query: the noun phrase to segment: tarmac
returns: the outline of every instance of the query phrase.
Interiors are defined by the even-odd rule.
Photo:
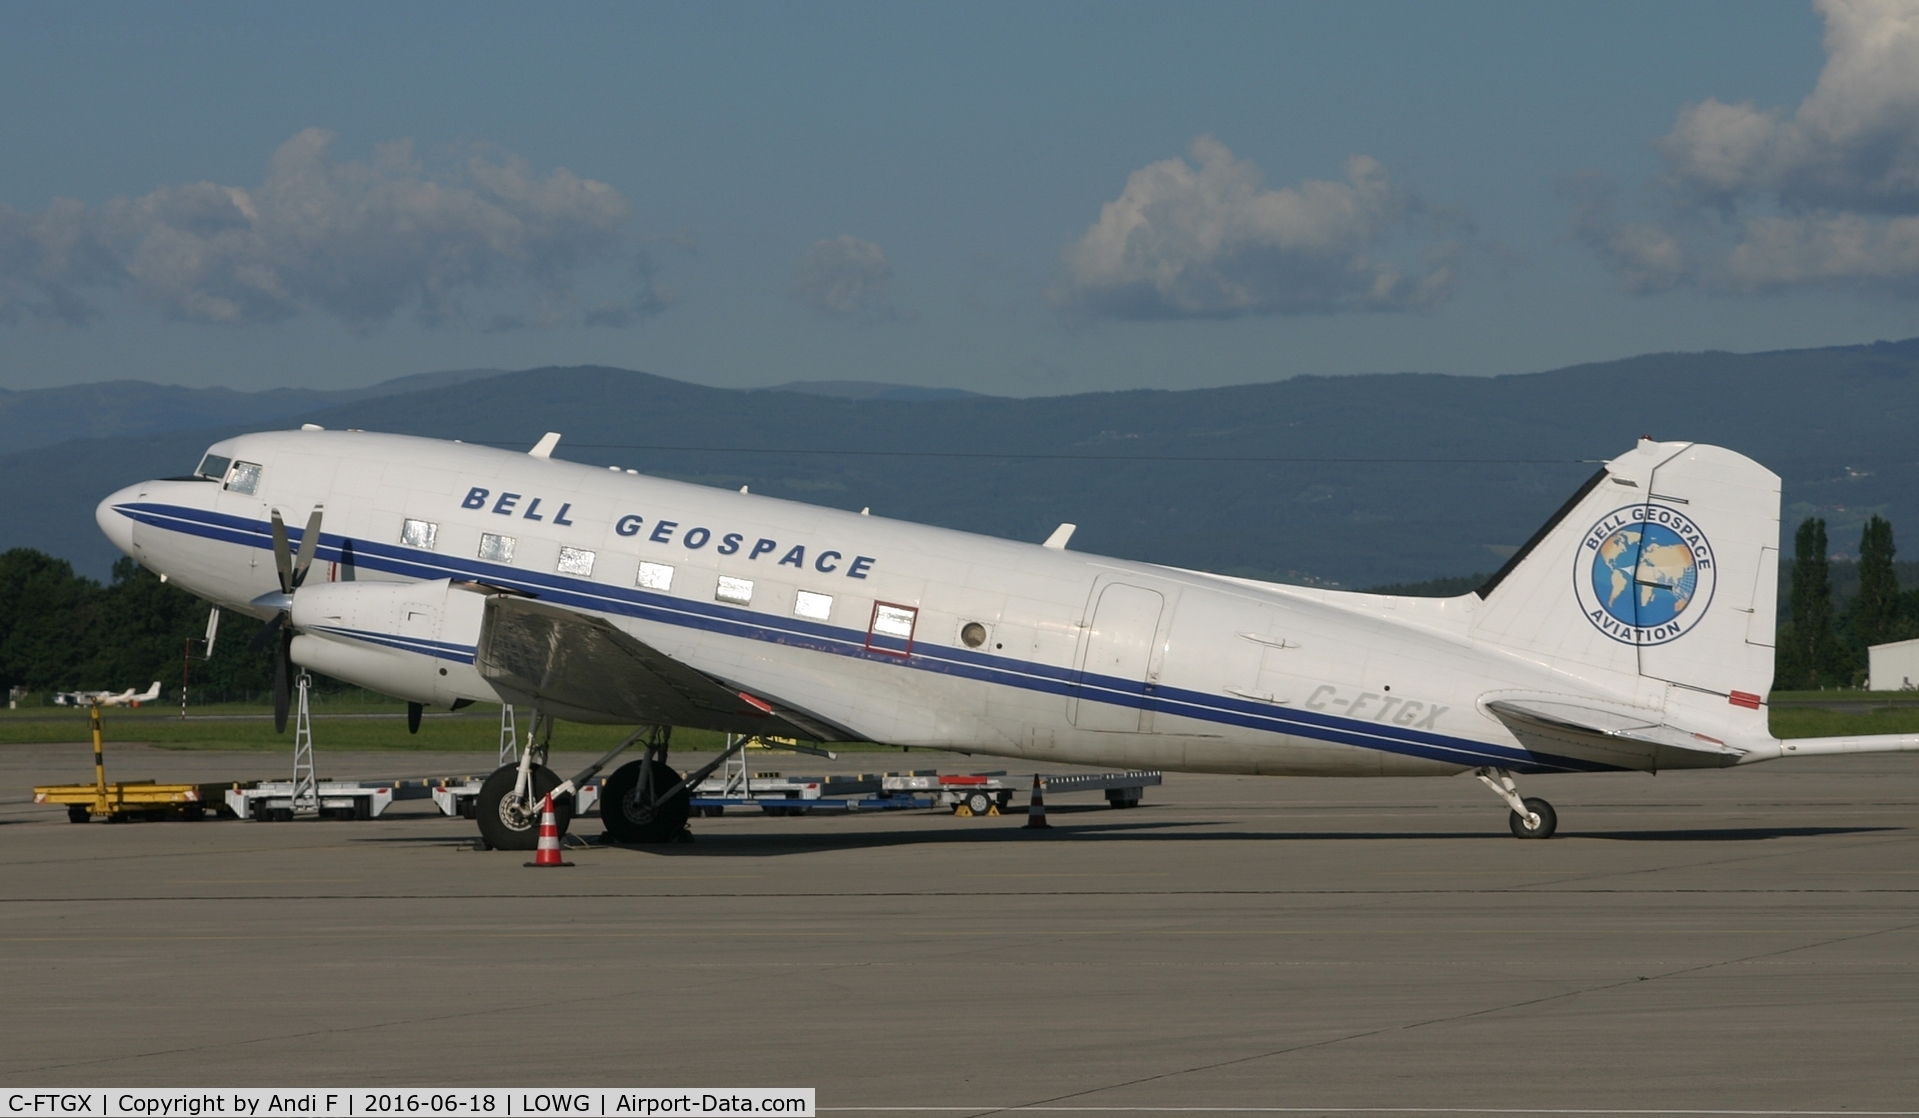
[[[821,1109],[972,1114],[1026,1106],[1078,1112],[1297,1108],[1302,1112],[1919,1112],[1919,755],[1805,759],[1716,772],[1521,778],[1558,808],[1560,835],[1544,843],[1511,838],[1504,807],[1472,779],[1297,780],[1169,774],[1136,811],[1110,811],[1096,795],[1052,800],[1049,831],[1022,830],[1023,815],[967,819],[935,812],[695,819],[693,844],[570,849],[573,869],[523,869],[526,854],[472,850],[473,825],[408,801],[375,822],[68,824],[61,810],[24,803],[30,784],[87,778],[82,746],[0,746],[0,983],[9,999],[0,1081],[21,1086],[813,1086]],[[286,755],[109,748],[109,779],[212,780],[286,776]],[[321,753],[325,777],[404,777],[488,771],[482,755]],[[785,772],[1023,769],[1014,762],[917,753],[759,759]]]

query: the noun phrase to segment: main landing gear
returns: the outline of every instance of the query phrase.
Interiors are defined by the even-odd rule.
[[[1481,767],[1474,772],[1477,778],[1510,806],[1509,825],[1514,836],[1523,839],[1543,839],[1551,837],[1556,829],[1556,814],[1549,802],[1537,797],[1521,797],[1511,774],[1505,768]]]
[[[684,777],[667,765],[671,727],[643,726],[575,777],[562,782],[546,765],[552,721],[536,708],[526,747],[515,764],[501,765],[483,784],[474,809],[483,844],[492,849],[533,850],[537,848],[539,819],[544,799],[551,795],[559,832],[565,835],[571,819],[574,793],[622,752],[641,743],[646,755],[615,770],[601,784],[599,805],[608,837],[620,843],[659,843],[692,840],[688,827],[691,791],[751,740],[743,735],[710,763]]]

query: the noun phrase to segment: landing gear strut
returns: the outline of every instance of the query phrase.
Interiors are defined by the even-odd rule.
[[[559,777],[545,766],[553,722],[536,708],[530,725],[526,746],[516,763],[500,765],[484,782],[473,810],[483,843],[488,849],[533,850],[537,847],[539,819],[545,796],[560,791],[554,798],[555,819],[561,835],[565,833],[570,821],[573,802],[570,788],[561,790]]]
[[[1556,829],[1556,813],[1550,804],[1542,798],[1520,796],[1512,775],[1506,769],[1483,767],[1476,769],[1475,776],[1511,807],[1509,823],[1513,836],[1524,839],[1543,839],[1551,837]]]
[[[606,778],[601,787],[601,815],[609,838],[622,843],[661,843],[692,840],[688,826],[691,792],[745,746],[749,738],[741,736],[711,762],[684,778],[666,764],[670,738],[670,727],[656,727],[648,737],[644,758],[621,767]]]

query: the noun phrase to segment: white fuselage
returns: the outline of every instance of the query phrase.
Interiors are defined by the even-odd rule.
[[[465,444],[375,433],[306,430],[241,436],[214,446],[213,454],[259,466],[251,494],[217,480],[155,480],[114,493],[99,508],[101,526],[124,551],[218,607],[271,616],[255,599],[277,590],[268,515],[276,508],[296,531],[316,504],[325,508],[319,556],[309,581],[471,580],[599,615],[645,644],[726,683],[769,696],[875,742],[954,749],[1042,761],[1237,773],[1324,775],[1444,775],[1482,764],[1532,772],[1595,770],[1614,766],[1527,750],[1480,702],[1491,691],[1567,691],[1630,700],[1550,662],[1471,637],[1475,599],[1396,598],[1291,588],[1061,550]],[[469,671],[463,698],[496,699]],[[431,655],[458,661],[459,648]]]

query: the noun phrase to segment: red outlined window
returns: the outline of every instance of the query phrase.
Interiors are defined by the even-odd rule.
[[[911,655],[918,611],[916,607],[876,601],[869,625],[866,646],[869,650],[904,657]]]

